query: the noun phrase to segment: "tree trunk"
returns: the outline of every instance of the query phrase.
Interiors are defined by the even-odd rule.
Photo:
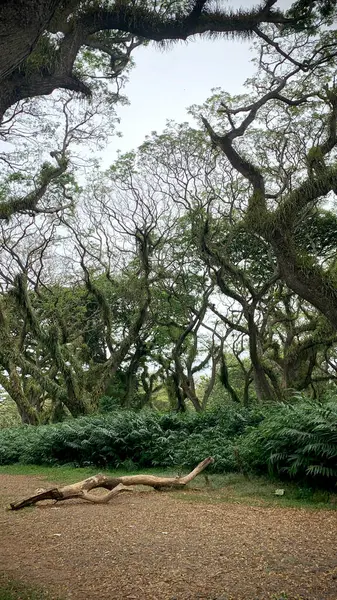
[[[39,418],[38,413],[35,407],[31,405],[22,388],[20,377],[16,370],[15,366],[11,363],[9,363],[8,368],[9,374],[8,378],[1,377],[1,386],[4,388],[16,405],[23,424],[35,425],[39,425]]]
[[[308,256],[308,264],[302,264],[301,259],[297,256],[293,239],[287,232],[275,231],[272,236],[269,235],[265,238],[270,242],[274,249],[280,271],[281,278],[287,285],[292,290],[300,297],[307,301],[321,312],[329,321],[336,332],[337,329],[337,292],[336,287],[332,279],[321,268],[318,264],[310,264],[310,260]]]
[[[249,333],[249,344],[250,358],[252,363],[255,387],[258,399],[262,402],[267,402],[275,399],[274,391],[269,382],[259,356],[258,345],[258,333],[254,318],[254,310],[251,310],[246,311],[245,316],[247,320]]]
[[[177,380],[178,389],[182,391],[185,398],[191,401],[197,413],[202,411],[202,407],[198,398],[196,394],[195,389],[193,378],[191,372],[186,375],[184,372],[183,367],[180,360],[180,356],[178,352],[175,352],[175,359],[174,357],[175,365],[175,376]]]
[[[243,397],[243,406],[247,408],[250,406],[249,387],[252,382],[252,380],[251,373],[249,372],[245,374],[245,379]]]
[[[40,501],[48,499],[58,501],[74,498],[80,498],[93,503],[108,503],[112,497],[122,491],[126,490],[128,486],[139,485],[149,486],[157,490],[177,488],[182,488],[191,481],[209,465],[215,461],[211,456],[198,464],[194,470],[184,477],[160,477],[148,475],[143,475],[123,476],[115,478],[103,474],[99,474],[74,484],[58,488],[53,488],[41,491],[36,494],[10,504],[11,510],[17,510],[35,504]],[[99,488],[103,488],[109,490],[106,494],[99,496],[90,493],[90,491]]]
[[[231,385],[229,379],[229,373],[224,354],[223,353],[221,359],[220,378],[221,382],[224,387],[228,392],[231,398],[234,403],[240,403],[240,399],[234,388]]]
[[[176,372],[174,372],[168,376],[166,380],[166,387],[169,400],[171,406],[173,410],[175,410],[180,413],[186,412],[186,407],[185,400],[179,385],[179,378]]]
[[[60,3],[60,0],[3,0],[0,5],[0,80],[2,80],[13,72],[32,51],[38,40],[41,34],[48,24],[53,15],[55,10]]]

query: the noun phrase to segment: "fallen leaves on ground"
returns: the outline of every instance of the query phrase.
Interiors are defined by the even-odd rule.
[[[79,500],[73,500],[55,505],[50,502],[18,512],[4,511],[9,502],[41,486],[40,477],[0,475],[2,512],[0,526],[0,568],[12,578],[43,586],[51,593],[69,600],[265,600],[273,599],[337,600],[337,513],[333,511],[316,511],[231,504],[210,504],[182,501],[174,493],[140,492],[118,496],[109,505],[92,505]]]

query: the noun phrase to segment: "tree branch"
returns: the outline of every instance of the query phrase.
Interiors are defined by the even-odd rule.
[[[184,17],[170,18],[164,18],[158,13],[148,10],[146,6],[125,4],[115,9],[107,10],[102,9],[89,11],[82,18],[82,22],[85,28],[91,33],[101,30],[111,29],[124,31],[140,37],[156,41],[168,39],[176,40],[180,39],[185,40],[192,35],[201,34],[208,32],[219,33],[235,33],[239,35],[252,34],[255,27],[262,23],[274,23],[285,24],[290,22],[281,11],[273,11],[272,7],[276,0],[266,2],[265,6],[245,11],[241,9],[236,12],[216,10],[203,11],[205,0],[195,0],[193,9]]]
[[[281,11],[272,10],[275,0],[269,0],[262,6],[246,11],[205,10],[206,0],[195,0],[191,11],[184,16],[179,14],[175,17],[165,17],[156,10],[152,10],[140,3],[136,6],[132,3],[117,3],[109,10],[94,6],[82,12],[78,11],[78,4],[75,0],[73,14],[66,9],[55,16],[50,26],[50,32],[61,31],[65,34],[57,49],[51,50],[52,55],[48,65],[42,64],[35,66],[30,62],[29,69],[23,59],[31,53],[40,35],[59,3],[59,0],[44,0],[41,11],[41,0],[21,0],[20,9],[30,7],[28,21],[32,23],[32,28],[27,38],[23,34],[22,21],[18,22],[18,12],[13,8],[17,0],[8,0],[6,4],[12,8],[12,13],[4,11],[4,27],[11,13],[14,17],[12,31],[21,42],[9,52],[0,53],[0,72],[4,74],[0,99],[0,121],[8,107],[25,98],[50,94],[54,89],[61,88],[68,89],[90,95],[90,88],[76,77],[72,69],[81,47],[91,35],[101,31],[116,30],[144,39],[157,41],[170,40],[184,40],[193,35],[206,33],[244,37],[253,35],[255,28],[262,23],[292,23]]]
[[[152,487],[157,490],[177,488],[181,488],[185,486],[210,465],[214,463],[213,457],[208,457],[198,464],[196,468],[187,475],[182,477],[163,477],[148,475],[128,475],[115,478],[103,474],[99,474],[74,484],[42,491],[21,501],[13,502],[10,506],[12,510],[18,510],[34,504],[40,501],[49,499],[59,501],[78,497],[94,503],[106,503],[115,495],[119,492],[124,490],[126,486],[141,485]],[[92,495],[90,491],[98,488],[102,488],[110,490],[103,498]]]
[[[41,200],[48,189],[49,185],[61,175],[66,172],[68,165],[68,161],[64,154],[59,154],[52,151],[51,156],[57,161],[58,167],[53,167],[50,165],[41,172],[40,177],[41,182],[35,190],[22,198],[10,198],[4,202],[0,202],[0,220],[7,220],[15,213],[33,213],[42,212],[37,207],[38,202]],[[53,209],[53,212],[57,212],[58,209]]]

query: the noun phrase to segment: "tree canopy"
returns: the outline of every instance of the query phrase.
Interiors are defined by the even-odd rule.
[[[111,398],[125,408],[155,405],[160,395],[176,411],[202,411],[219,396],[234,405],[286,401],[294,391],[317,397],[337,384],[337,297],[336,272],[337,221],[335,201],[337,186],[336,147],[337,143],[336,32],[332,26],[334,3],[299,1],[284,15],[271,0],[250,11],[228,11],[212,2],[45,2],[35,14],[31,0],[27,31],[11,54],[11,64],[2,56],[2,138],[13,146],[1,152],[0,205],[0,386],[17,405],[22,422],[33,424],[86,414],[111,407]],[[99,153],[116,130],[124,78],[132,62],[131,53],[140,44],[187,38],[193,34],[251,36],[257,72],[246,84],[246,93],[236,96],[217,87],[203,104],[188,109],[194,124],[169,122],[163,133],[152,132],[138,149],[122,155],[107,169],[101,169]],[[10,1],[0,8],[13,14],[13,28],[18,14]],[[86,97],[78,102],[78,91]]]
[[[71,0],[24,0],[18,4],[15,0],[5,0],[0,8],[0,78],[2,86],[0,97],[0,119],[8,108],[23,99],[52,93],[56,89],[66,89],[90,96],[93,91],[91,83],[95,73],[95,64],[100,56],[98,70],[108,78],[116,78],[128,64],[132,50],[138,45],[150,40],[160,43],[171,40],[185,40],[195,35],[248,37],[259,33],[259,26],[268,23],[299,29],[315,29],[322,18],[329,19],[334,12],[334,2],[330,0],[300,1],[295,2],[288,13],[278,9],[277,0],[268,0],[250,9],[229,9],[210,0],[135,1],[125,0]]]

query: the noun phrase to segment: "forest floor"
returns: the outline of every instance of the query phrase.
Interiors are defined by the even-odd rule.
[[[43,587],[47,592],[47,597],[68,600],[240,600],[337,600],[337,510],[311,510],[304,508],[284,508],[259,501],[252,506],[229,500],[222,502],[221,489],[174,492],[135,491],[118,495],[107,505],[95,505],[76,500],[55,504],[48,502],[18,512],[6,511],[9,502],[28,495],[40,487],[48,487],[45,476],[4,474],[0,472],[0,570],[12,580]],[[49,478],[50,486],[56,482]]]

